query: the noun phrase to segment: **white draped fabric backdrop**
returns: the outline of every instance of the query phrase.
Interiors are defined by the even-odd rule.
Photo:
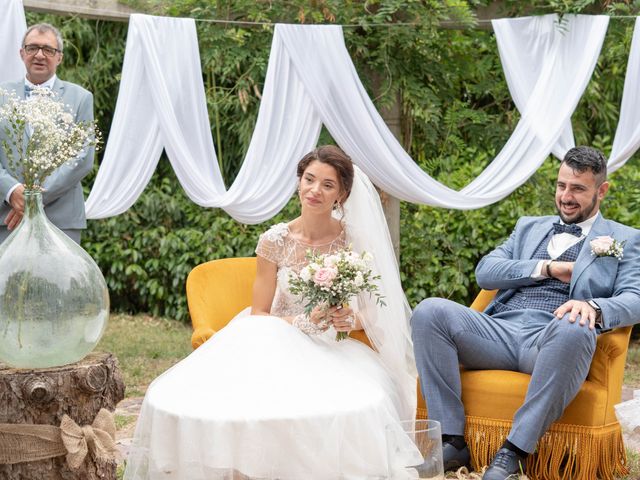
[[[609,16],[565,16],[560,29],[556,15],[495,20],[493,26],[507,83],[521,118],[502,150],[478,177],[458,192],[432,179],[410,158],[387,127],[363,87],[346,48],[340,26],[276,25],[256,126],[239,175],[227,191],[219,169],[209,123],[194,19],[131,15],[121,82],[114,118],[100,169],[86,203],[87,218],[103,218],[123,213],[136,201],[151,177],[164,149],[188,198],[201,206],[222,208],[238,221],[255,224],[271,218],[287,203],[295,188],[295,168],[299,158],[315,147],[323,123],[333,137],[378,187],[405,201],[457,209],[474,209],[499,201],[525,182],[551,153],[560,158],[574,145],[570,119],[591,77],[608,27]],[[640,147],[640,24],[637,20],[629,59],[619,121],[609,161],[610,172],[622,166]],[[21,0],[0,0],[0,61],[3,66],[0,80],[16,79],[25,73],[17,53],[26,26]]]
[[[23,6],[21,0],[0,0],[0,83],[15,80],[25,75],[25,67],[18,54],[22,39],[27,27]]]

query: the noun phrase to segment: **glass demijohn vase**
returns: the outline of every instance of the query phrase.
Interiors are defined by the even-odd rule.
[[[23,219],[14,231],[0,246],[0,361],[18,368],[42,368],[63,365],[76,362],[92,351],[104,332],[109,314],[109,297],[105,280],[93,259],[78,245],[48,220],[44,212],[41,191],[24,190],[25,206]]]

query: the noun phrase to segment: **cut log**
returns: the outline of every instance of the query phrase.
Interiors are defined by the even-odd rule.
[[[94,352],[78,362],[65,366],[43,369],[16,369],[0,363],[0,423],[21,424],[38,424],[59,426],[62,418],[66,414],[80,426],[91,425],[101,408],[114,412],[117,403],[123,399],[125,387],[116,357],[110,353],[100,353]],[[79,470],[72,471],[67,464],[64,456],[43,460],[5,465],[0,465],[0,480],[23,480],[27,479],[50,480],[116,480],[116,462],[100,462],[89,453]]]

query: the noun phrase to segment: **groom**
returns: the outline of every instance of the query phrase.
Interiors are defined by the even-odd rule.
[[[503,480],[519,471],[526,457],[535,450],[538,440],[576,395],[587,375],[595,348],[596,338],[601,331],[640,322],[640,231],[606,219],[599,213],[599,206],[609,187],[606,177],[606,160],[603,154],[591,147],[572,148],[562,161],[557,178],[555,200],[558,216],[522,217],[507,241],[482,259],[476,269],[477,283],[484,289],[499,289],[496,297],[483,313],[444,299],[430,298],[422,301],[415,310],[411,321],[416,361],[430,418],[441,422],[443,437],[443,454],[446,471],[470,463],[470,454],[464,439],[465,418],[461,395],[459,364],[470,369],[497,369],[519,371],[532,375],[524,403],[515,414],[511,431],[484,475],[483,480]],[[615,247],[622,246],[623,255],[616,255]]]
[[[60,32],[51,25],[44,23],[34,25],[27,29],[19,52],[26,69],[26,77],[0,86],[6,90],[13,91],[21,98],[28,98],[33,87],[37,86],[50,89],[57,94],[62,102],[69,107],[76,122],[93,120],[93,97],[91,93],[76,84],[60,80],[56,75],[56,71],[63,58],[63,42]],[[51,174],[44,182],[43,200],[45,213],[51,222],[64,231],[71,238],[79,244],[82,229],[86,228],[83,191],[80,181],[93,169],[94,147],[85,149],[72,165],[63,165]],[[24,188],[20,173],[10,171],[8,159],[4,150],[0,145],[0,244],[8,237],[12,230],[18,226],[24,213]],[[4,133],[0,127],[0,144],[3,138]]]

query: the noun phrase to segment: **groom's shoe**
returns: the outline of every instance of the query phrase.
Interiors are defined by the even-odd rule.
[[[505,480],[511,477],[511,475],[516,475],[524,472],[524,465],[525,459],[513,451],[503,447],[499,450],[488,468],[481,479],[486,480]]]
[[[453,441],[443,441],[443,461],[444,471],[453,471],[457,470],[461,467],[470,467],[470,452],[468,446],[463,441],[462,448],[457,448]]]

